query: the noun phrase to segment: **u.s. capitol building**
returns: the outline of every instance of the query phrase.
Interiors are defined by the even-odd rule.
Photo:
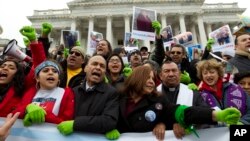
[[[53,26],[53,30],[50,36],[53,40],[55,44],[60,44],[61,36],[61,30],[76,30],[80,32],[80,41],[82,46],[86,47],[90,36],[88,36],[91,31],[97,31],[103,33],[104,37],[111,42],[113,47],[115,47],[123,45],[124,33],[127,32],[131,32],[133,9],[134,6],[157,11],[157,20],[161,23],[163,28],[164,27],[171,24],[174,35],[188,31],[192,32],[194,41],[195,43],[199,43],[205,45],[208,37],[208,33],[226,24],[227,24],[232,28],[240,21],[236,14],[241,14],[247,9],[238,7],[238,3],[226,3],[208,4],[204,3],[204,0],[74,0],[66,4],[68,5],[68,9],[34,10],[33,15],[27,17],[32,23],[33,26],[39,31],[43,22],[50,22]],[[150,46],[148,42],[143,44]]]

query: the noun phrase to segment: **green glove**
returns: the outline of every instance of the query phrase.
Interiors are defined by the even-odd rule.
[[[18,31],[22,34],[22,35],[28,38],[30,42],[35,41],[37,40],[36,33],[35,29],[31,26],[25,26],[23,27]]]
[[[69,53],[69,49],[68,48],[64,48],[63,53],[65,58],[67,58]]]
[[[75,45],[78,46],[80,46],[80,44],[81,46],[80,41],[76,41]]]
[[[46,22],[42,24],[42,35],[48,36],[48,35],[51,31],[53,27],[51,27],[53,26],[49,23]]]
[[[238,121],[236,125],[244,125],[242,122]]]
[[[215,40],[211,38],[207,41],[207,42],[206,46],[207,50],[211,51],[212,47],[212,46],[215,42]]]
[[[23,38],[24,43],[27,48],[29,48],[30,42],[31,41],[27,38]]]
[[[72,120],[68,121],[65,121],[60,123],[57,127],[57,128],[60,132],[60,133],[64,135],[68,135],[72,133],[73,133],[73,127],[74,121]]]
[[[106,138],[110,140],[115,140],[119,138],[120,136],[120,134],[118,130],[116,129],[114,129],[106,133],[105,134]]]
[[[31,120],[30,119],[28,114],[26,114],[23,120],[23,125],[26,126],[31,126],[32,124]]]
[[[132,71],[133,73],[132,68],[128,67],[124,67],[123,72],[121,72],[125,75],[123,76],[129,77],[132,73]]]
[[[189,85],[188,83],[188,88],[191,90],[198,91],[198,86],[194,83],[190,83]]]
[[[152,23],[152,27],[155,29],[156,35],[160,35],[161,25],[158,21],[153,21]]]
[[[218,121],[225,122],[225,123],[230,125],[232,124],[234,125],[238,123],[241,116],[241,114],[239,110],[235,108],[226,108],[226,109],[219,111],[215,111],[216,113],[215,112],[215,117],[216,121]]]
[[[105,74],[104,79],[105,83],[109,83],[109,81],[107,77],[106,76]]]
[[[180,82],[185,84],[189,84],[191,81],[191,79],[188,72],[184,71],[185,72],[181,73]]]
[[[29,104],[26,108],[26,111],[28,115],[28,116],[32,123],[41,123],[45,122],[45,119],[46,111],[41,107],[32,103],[33,104]]]

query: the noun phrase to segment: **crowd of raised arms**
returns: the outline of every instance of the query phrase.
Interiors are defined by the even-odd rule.
[[[160,33],[161,25],[158,21],[152,21],[152,27],[156,34],[154,51],[149,53],[147,47],[140,47],[140,50],[134,50],[127,53],[123,47],[113,48],[108,40],[104,39],[98,41],[95,52],[92,56],[86,55],[83,46],[78,42],[68,50],[62,45],[53,53],[49,52],[50,44],[48,36],[53,28],[50,23],[42,23],[41,37],[37,37],[36,29],[31,26],[24,26],[19,32],[25,37],[26,53],[33,61],[24,61],[7,54],[4,55],[4,59],[0,63],[0,117],[6,117],[6,122],[0,127],[0,140],[4,140],[7,136],[11,127],[17,118],[22,119],[24,126],[32,126],[33,124],[54,123],[61,134],[67,136],[74,132],[83,132],[100,133],[110,140],[119,139],[120,133],[133,132],[152,132],[158,140],[163,140],[165,131],[172,129],[176,138],[182,138],[187,134],[196,133],[194,129],[200,129],[220,126],[241,125],[250,125],[250,119],[250,35],[246,33],[237,36],[235,40],[235,55],[231,56],[225,52],[218,52],[214,53],[227,61],[220,61],[209,54],[215,40],[209,39],[201,59],[188,60],[185,46],[178,44],[172,44],[169,50],[164,49],[162,37]],[[129,60],[129,64],[122,61],[125,56]]]

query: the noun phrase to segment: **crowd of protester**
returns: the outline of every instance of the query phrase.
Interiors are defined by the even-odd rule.
[[[153,52],[149,53],[148,48],[144,46],[138,50],[134,50],[128,53],[121,47],[113,49],[109,41],[105,39],[98,41],[95,52],[92,56],[88,56],[81,45],[77,44],[68,50],[61,46],[54,55],[49,52],[50,45],[48,35],[53,27],[48,23],[42,24],[41,37],[37,37],[36,30],[31,26],[25,26],[19,31],[25,38],[26,54],[32,57],[32,62],[28,62],[28,65],[23,65],[23,61],[5,54],[4,59],[0,63],[0,116],[7,119],[4,125],[0,128],[1,138],[6,138],[12,125],[18,117],[22,119],[24,127],[47,122],[57,124],[57,129],[65,136],[77,131],[104,134],[107,139],[119,139],[120,133],[131,132],[153,132],[157,139],[162,140],[166,130],[172,130],[177,138],[182,138],[187,134],[196,133],[195,129],[233,125],[250,125],[250,68],[249,52],[250,44],[250,35],[246,33],[236,37],[235,42],[236,54],[225,62],[219,61],[209,55],[213,41],[208,41],[203,57],[199,60],[188,61],[187,52],[184,46],[179,44],[172,44],[167,54],[164,49],[162,37],[160,33],[161,27],[159,21],[153,21],[152,26],[156,33],[155,48]],[[226,71],[229,64],[238,71]],[[129,63],[123,61],[124,56],[128,59]],[[223,57],[228,54],[218,53]]]

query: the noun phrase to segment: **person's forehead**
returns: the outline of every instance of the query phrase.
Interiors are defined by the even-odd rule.
[[[74,51],[80,53],[80,51],[76,49],[71,49],[71,51]]]
[[[117,56],[113,56],[109,59],[119,59],[119,57]]]
[[[91,57],[89,61],[90,62],[96,62],[105,64],[105,62],[106,62],[104,58],[100,56],[93,56],[95,57]]]
[[[104,40],[102,40],[97,43],[102,44],[106,44],[107,46],[107,42]]]
[[[178,66],[176,64],[172,62],[173,63],[166,63],[161,67],[164,69],[178,69]]]
[[[248,34],[245,34],[238,36],[238,40],[241,40],[246,38],[250,38],[250,35]]]
[[[182,48],[180,47],[174,47],[176,46],[172,47],[171,51],[175,50],[178,51],[182,51]]]

